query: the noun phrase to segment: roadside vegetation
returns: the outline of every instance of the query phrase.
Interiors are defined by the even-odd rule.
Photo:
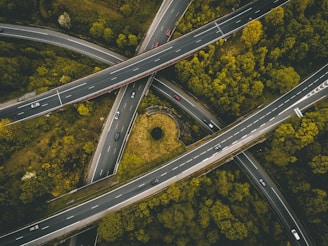
[[[227,122],[232,122],[238,117],[245,114],[262,104],[266,104],[295,86],[304,78],[328,62],[328,49],[328,22],[326,13],[327,1],[311,1],[293,0],[283,7],[274,10],[260,21],[252,21],[241,31],[206,48],[176,65],[177,81],[217,111],[217,115]],[[122,211],[108,215],[99,223],[100,242],[104,245],[229,245],[289,245],[288,239],[279,225],[270,224],[268,209],[263,201],[256,203],[264,207],[254,210],[242,199],[243,209],[238,208],[239,201],[225,197],[223,201],[227,201],[228,210],[220,200],[223,194],[216,195],[214,199],[209,199],[205,189],[197,187],[203,191],[199,197],[189,190],[195,180],[208,178],[202,177],[189,180],[184,187],[174,185],[158,196]],[[328,106],[325,99],[309,110],[302,119],[294,117],[277,128],[266,142],[254,148],[259,159],[279,185],[312,237],[319,246],[328,244],[328,236],[327,211],[328,207],[327,190],[327,124]],[[178,27],[176,36],[183,34],[217,17],[234,6],[234,1],[215,2],[195,0]],[[225,186],[220,182],[229,182],[223,177],[215,177],[208,189],[214,188],[218,190]],[[260,220],[266,220],[265,225],[250,218],[259,210],[266,214],[259,214]],[[192,202],[183,196],[185,188],[188,195],[193,193],[195,201],[195,211]],[[242,211],[246,222],[244,225],[237,214]],[[216,204],[220,204],[220,212],[212,214]],[[215,173],[224,172],[225,167],[217,171],[209,173],[210,178]],[[234,177],[231,187],[238,183],[238,178]],[[231,212],[233,219],[229,221],[227,211]],[[250,224],[254,226],[250,231],[246,230]],[[263,243],[261,235],[268,236]],[[267,228],[274,230],[267,235]],[[260,232],[256,237],[252,234]],[[206,210],[201,208],[205,204]],[[243,191],[239,186],[238,191]]]
[[[299,83],[305,77],[327,62],[328,52],[328,38],[327,1],[294,0],[282,8],[278,8],[260,21],[253,21],[241,31],[212,45],[176,65],[176,79],[188,90],[206,102],[225,122],[231,122],[260,105],[267,103]],[[270,208],[238,169],[231,163],[201,177],[194,177],[173,185],[163,192],[147,200],[105,217],[99,224],[100,244],[108,245],[288,245],[288,239]],[[6,127],[1,128],[5,121],[0,122],[0,228],[4,232],[46,214],[46,201],[81,185],[103,124],[115,97],[106,95],[98,99],[66,107],[63,111]],[[325,100],[313,107],[302,119],[293,118],[278,127],[268,141],[262,144],[257,156],[281,187],[289,201],[318,245],[328,245],[327,153],[328,105]],[[48,0],[0,1],[1,22],[36,24],[55,28],[118,50],[124,55],[131,56],[147,29],[161,1],[114,0],[110,1],[92,0],[84,1],[77,8],[76,1]],[[4,39],[0,43],[0,91],[1,101],[18,96],[32,90],[40,92],[100,70],[104,66],[81,56],[59,49],[42,45]],[[176,140],[176,126],[166,117],[157,121],[141,114],[126,150],[119,171],[131,177],[138,175],[151,165],[165,161],[157,150],[165,151],[168,158],[183,152],[183,145]],[[231,11],[237,1],[194,0],[177,30],[177,36]],[[138,113],[144,113],[145,107],[160,100],[151,94],[141,105]],[[161,123],[163,135],[159,140],[152,139],[150,132]],[[149,149],[155,152],[154,156],[137,147],[142,141],[148,141]],[[162,148],[167,139],[171,144]],[[242,5],[251,1],[238,1]]]
[[[0,69],[1,73],[0,82],[0,102],[22,96],[25,93],[34,91],[40,93],[61,85],[65,84],[105,68],[103,64],[96,62],[91,59],[64,49],[44,44],[40,45],[39,43],[22,40],[5,38],[0,40]]]
[[[48,117],[43,116],[23,122],[0,128],[0,171],[0,202],[1,206],[0,225],[2,232],[31,221],[43,215],[47,200],[67,192],[83,184],[90,158],[95,148],[104,120],[107,116],[113,102],[113,96],[107,95],[97,99],[97,103],[91,102],[85,102],[65,107],[63,111],[51,113]],[[82,107],[88,108],[88,114],[81,115],[77,110]],[[1,120],[0,124],[7,123]]]
[[[229,163],[203,176],[189,178],[171,186],[165,191],[146,200],[122,210],[108,215],[100,222],[98,229],[99,235],[98,242],[102,245],[200,245],[287,245],[288,240],[285,233],[272,212],[269,205],[257,192],[233,163]]]
[[[65,32],[71,35],[79,36],[107,47],[109,47],[129,57],[134,55],[135,49],[143,37],[151,23],[161,3],[161,0],[145,0],[141,1],[129,0],[122,1],[118,0],[105,1],[99,0],[85,0],[77,3],[75,0],[56,0],[52,1],[40,0],[27,0],[25,1],[0,1],[1,22],[12,23],[20,22],[27,25],[30,24],[49,27]]]

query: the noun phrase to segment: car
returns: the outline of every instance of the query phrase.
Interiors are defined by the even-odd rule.
[[[30,227],[30,231],[33,231],[39,229],[39,225],[35,225],[35,226]]]
[[[116,132],[114,136],[114,140],[117,141],[120,137],[120,132]]]
[[[132,91],[130,96],[132,97],[130,98],[135,98],[136,92],[134,91]]]
[[[36,108],[40,106],[40,103],[39,102],[35,102],[31,104],[31,108],[34,109],[32,108]]]
[[[155,49],[157,47],[161,44],[157,41],[154,46]]]
[[[166,36],[170,37],[172,33],[172,29],[168,29],[166,32]]]
[[[121,112],[117,111],[114,117],[115,120],[118,120],[120,115],[120,113]]]
[[[214,149],[214,150],[218,151],[222,149],[220,144],[219,144],[215,146]]]
[[[207,122],[209,121],[205,119],[201,120],[206,124],[208,125],[208,127],[212,129],[213,128],[214,128],[213,124],[209,122]]]
[[[152,186],[153,185],[157,185],[159,183],[159,179],[157,178],[151,181]]]
[[[295,229],[292,229],[291,231],[294,237],[297,241],[300,240],[300,237]]]
[[[261,178],[262,179],[259,179],[260,184],[264,187],[266,186],[266,185],[265,181]]]
[[[175,94],[174,93],[173,98],[176,99],[178,102],[181,98],[179,95]]]

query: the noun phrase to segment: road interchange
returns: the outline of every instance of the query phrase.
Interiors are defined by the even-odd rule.
[[[297,102],[306,103],[307,106],[314,102],[327,93],[328,86],[321,86],[327,84],[328,76],[328,63],[317,72],[305,80],[296,87],[259,111],[253,114],[241,122],[223,132],[202,145],[153,171],[127,184],[101,196],[55,215],[37,223],[41,230],[36,230],[31,233],[29,229],[32,225],[0,237],[2,245],[34,245],[46,242],[58,236],[66,233],[68,229],[77,229],[94,222],[110,211],[114,211],[120,208],[158,191],[170,184],[188,176],[195,171],[199,170],[214,162],[232,154],[242,151],[242,147],[267,132],[290,116],[294,106]],[[291,219],[288,214],[283,217],[289,225],[299,229],[292,217]],[[309,245],[302,234],[301,240],[297,242],[305,245]],[[159,184],[154,186],[150,183],[157,178],[159,179]],[[218,151],[214,149],[220,143],[222,150]],[[322,88],[316,93],[312,93],[317,87]]]
[[[262,125],[261,124],[261,126],[262,126]]]

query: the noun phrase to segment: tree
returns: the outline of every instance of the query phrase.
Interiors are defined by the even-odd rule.
[[[276,27],[277,26],[282,25],[284,22],[284,8],[282,7],[279,7],[272,9],[272,11],[266,15],[265,15],[264,19],[267,24],[267,25]]]
[[[114,34],[111,28],[107,27],[104,29],[104,31],[103,36],[105,40],[105,41],[109,42],[113,40],[114,36]]]
[[[132,8],[131,8],[130,4],[125,4],[121,6],[120,9],[120,11],[124,14],[122,15],[129,16],[130,16],[132,12]]]
[[[99,239],[100,241],[104,240],[107,242],[113,242],[123,236],[124,231],[122,217],[121,212],[114,212],[105,216],[100,222],[98,227]]]
[[[65,29],[70,29],[71,27],[71,19],[68,13],[66,12],[63,13],[63,14],[59,16],[58,21],[59,25],[62,27],[67,28]]]
[[[119,48],[124,48],[122,47],[126,46],[127,43],[127,39],[125,34],[119,34],[117,40],[116,38],[116,42]]]
[[[39,171],[37,172],[27,172],[22,178],[22,182],[23,182],[20,187],[21,191],[19,198],[22,202],[22,203],[27,204],[35,202],[39,199],[45,196],[50,194],[51,190],[53,187],[52,178],[48,176],[45,172]]]
[[[138,39],[136,35],[130,34],[128,36],[128,42],[129,46],[137,46],[138,44]]]
[[[314,141],[314,137],[318,135],[319,131],[319,130],[315,123],[310,119],[306,118],[302,118],[301,126],[295,134],[295,136],[298,141],[296,141],[297,145],[297,148],[300,149],[306,146]]]
[[[91,27],[90,30],[89,29],[91,35],[96,38],[101,38],[103,36],[105,27],[103,22],[94,22]]]
[[[315,174],[323,174],[327,173],[328,169],[328,156],[318,155],[316,156],[315,156],[309,164],[312,169],[312,172]]]
[[[282,66],[281,68],[277,69],[272,69],[269,74],[271,78],[272,79],[267,81],[267,86],[275,90],[278,90],[281,94],[285,93],[293,88],[299,83],[300,79],[300,77],[293,67],[286,67]]]
[[[242,32],[241,40],[246,44],[246,46],[250,48],[251,47],[256,44],[260,40],[263,33],[261,21],[255,20],[246,25]]]
[[[80,103],[77,109],[77,111],[78,111],[80,115],[86,116],[90,115],[90,111],[88,107],[83,104],[85,103]]]
[[[83,149],[87,154],[91,154],[93,152],[95,147],[92,141],[89,141],[85,143],[83,147]]]

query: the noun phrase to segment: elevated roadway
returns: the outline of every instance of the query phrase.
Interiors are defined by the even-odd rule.
[[[15,122],[38,116],[60,108],[65,105],[80,101],[85,100],[118,88],[144,77],[175,63],[188,56],[211,43],[216,41],[243,27],[250,21],[261,17],[271,11],[272,8],[285,4],[289,0],[271,0],[269,1],[257,1],[243,7],[230,14],[201,27],[181,37],[163,45],[106,69],[97,73],[39,95],[31,100],[25,101],[6,108],[0,109],[0,118],[8,118]],[[0,26],[4,30],[0,35],[3,36],[11,36],[15,33],[22,30],[13,29],[2,24]],[[41,106],[32,108],[31,105],[36,102]],[[43,35],[37,33],[34,35]]]
[[[238,153],[243,150],[244,146],[252,142],[260,136],[268,132],[291,115],[294,114],[293,108],[297,105],[301,110],[305,104],[307,107],[326,95],[328,90],[328,64],[306,79],[296,87],[276,100],[229,129],[214,137],[204,144],[151,172],[115,190],[98,197],[92,200],[71,208],[41,221],[0,237],[1,245],[35,245],[43,243],[64,234],[69,230],[81,228],[99,219],[105,214],[111,211],[114,211],[161,190],[170,184],[179,180],[205,167],[213,162],[234,154]],[[300,234],[300,240],[294,240],[291,231],[289,235],[294,242],[299,245],[310,245],[309,241],[301,231],[300,227],[291,214],[283,214],[283,223],[286,223],[290,230],[295,228]],[[270,195],[270,199],[279,204],[280,200],[273,195],[275,192],[271,185],[266,187],[266,192]],[[37,224],[40,229],[31,231],[29,229]],[[156,177],[160,182],[154,186],[152,182]],[[219,150],[215,148],[219,143],[221,147]]]

